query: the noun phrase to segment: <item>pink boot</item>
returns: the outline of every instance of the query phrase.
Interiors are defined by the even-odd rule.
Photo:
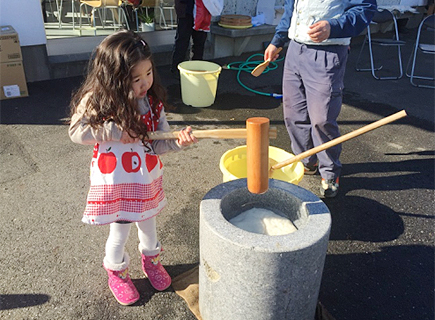
[[[142,266],[145,276],[147,276],[152,286],[157,290],[162,291],[168,288],[171,284],[171,279],[169,275],[162,265],[160,261],[160,244],[155,251],[151,252],[142,250]]]
[[[103,264],[103,268],[107,271],[108,275],[108,283],[109,287],[117,301],[122,305],[130,305],[138,301],[140,297],[139,293],[132,282],[128,274],[128,269],[129,259],[126,253],[124,257],[124,261],[120,264],[111,264],[107,262],[105,257]]]

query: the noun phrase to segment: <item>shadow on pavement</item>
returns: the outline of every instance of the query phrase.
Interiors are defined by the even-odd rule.
[[[0,310],[7,310],[19,308],[25,308],[44,304],[50,300],[50,296],[45,294],[0,294]]]
[[[356,314],[358,319],[386,319],[385,307],[389,309],[387,319],[433,319],[433,308],[434,294],[433,290],[434,258],[434,251],[432,247],[415,245],[383,247],[379,252],[342,254],[328,253],[326,260],[319,300],[328,307],[328,311],[338,319],[355,319]],[[383,279],[379,279],[378,274],[384,275]]]
[[[404,224],[399,214],[388,207],[376,201],[367,198],[356,196],[341,196],[339,198],[324,200],[330,210],[333,222],[331,227],[330,240],[343,240],[373,242],[378,242],[393,241],[403,234],[404,230]]]

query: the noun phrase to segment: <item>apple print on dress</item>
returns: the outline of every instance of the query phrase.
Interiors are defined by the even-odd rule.
[[[117,161],[115,154],[112,152],[110,152],[111,147],[110,147],[106,150],[108,152],[104,153],[101,153],[98,159],[98,167],[101,173],[105,174],[109,174],[113,172],[114,171],[116,167]]]
[[[93,154],[91,163],[91,167],[94,167],[95,160],[96,160],[98,156],[99,145],[97,142],[94,146],[93,150]]]
[[[155,168],[158,163],[160,164],[160,168],[162,168],[162,164],[158,156],[157,155],[153,155],[146,153],[145,156],[145,160],[148,172],[150,172]]]
[[[99,148],[99,144],[97,142],[94,146],[93,151],[93,155],[92,157],[96,159],[98,155]]]
[[[140,170],[141,164],[141,160],[139,154],[131,149],[131,152],[125,152],[122,156],[122,163],[124,170],[128,173],[137,172]]]

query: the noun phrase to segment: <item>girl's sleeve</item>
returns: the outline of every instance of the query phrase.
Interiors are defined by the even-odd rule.
[[[168,152],[181,150],[182,148],[178,143],[176,139],[168,139],[166,140],[155,140],[152,142],[152,146],[155,153],[160,155]],[[168,132],[171,130],[165,114],[164,110],[162,109],[159,119],[159,124],[156,130],[161,131]]]
[[[71,121],[68,132],[71,140],[76,143],[86,145],[92,145],[96,143],[100,143],[106,141],[120,141],[122,134],[122,129],[116,125],[114,121],[105,121],[103,125],[96,128],[91,127],[88,116],[86,115],[85,108],[86,102],[89,96],[89,94],[83,98],[74,114],[71,118]]]

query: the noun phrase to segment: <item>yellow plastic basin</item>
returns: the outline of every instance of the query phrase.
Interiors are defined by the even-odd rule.
[[[246,154],[247,156],[246,144],[229,150],[223,154],[220,160],[220,169],[223,174],[223,182],[227,182],[233,180],[247,177],[247,165]],[[296,162],[277,170],[274,170],[271,178],[288,182],[297,185],[303,177],[304,173],[304,168],[302,162]],[[276,147],[269,146],[269,167],[292,157],[294,155]]]

